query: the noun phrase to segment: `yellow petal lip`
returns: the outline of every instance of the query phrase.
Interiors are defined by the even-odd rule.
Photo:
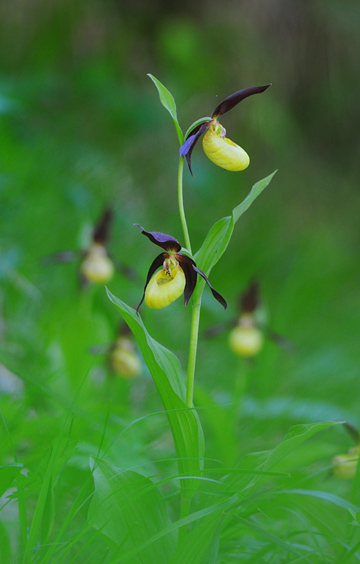
[[[114,266],[107,254],[105,247],[98,243],[94,243],[89,250],[81,266],[81,272],[89,282],[97,284],[106,284],[113,278],[114,272]]]
[[[154,274],[146,288],[145,295],[145,304],[152,309],[161,309],[169,305],[183,294],[186,282],[185,275],[181,267],[179,266],[173,268],[170,275],[162,270],[155,274]]]
[[[261,349],[263,345],[263,335],[259,329],[256,326],[250,327],[236,326],[231,332],[229,336],[229,344],[231,349],[238,355],[244,357],[251,357],[257,355]]]
[[[248,154],[238,145],[225,137],[225,131],[218,122],[214,121],[208,129],[203,139],[203,149],[207,157],[215,164],[228,171],[241,171],[245,169],[249,166],[250,160]]]
[[[140,358],[137,355],[133,344],[129,339],[123,338],[119,338],[111,354],[110,361],[112,370],[121,377],[125,379],[131,379],[140,375],[142,370]]]

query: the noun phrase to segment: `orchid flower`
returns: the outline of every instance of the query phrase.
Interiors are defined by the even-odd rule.
[[[174,301],[184,294],[184,305],[187,305],[194,291],[197,281],[198,274],[203,278],[210,288],[214,298],[222,304],[226,310],[227,304],[225,300],[211,285],[207,277],[196,265],[193,259],[181,252],[182,247],[178,241],[172,236],[158,232],[147,232],[144,228],[137,224],[135,224],[151,242],[163,248],[165,252],[162,253],[155,258],[149,269],[142,298],[137,309],[137,311],[145,299],[145,305],[153,309],[160,309],[168,306]]]
[[[203,140],[203,149],[208,158],[217,165],[229,171],[241,171],[247,168],[250,162],[248,154],[238,145],[226,137],[226,130],[218,121],[218,117],[229,111],[241,101],[251,95],[264,92],[271,84],[263,86],[246,88],[231,95],[224,99],[215,109],[210,119],[201,120],[190,132],[191,134],[182,145],[180,148],[180,155],[186,157],[189,169],[192,176],[193,176],[191,165],[191,155],[194,147],[202,134],[205,133]]]

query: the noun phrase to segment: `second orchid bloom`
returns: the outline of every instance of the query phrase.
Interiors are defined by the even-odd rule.
[[[200,275],[209,286],[214,297],[226,310],[227,304],[225,300],[211,285],[205,274],[198,268],[193,260],[185,254],[181,253],[182,248],[179,242],[171,236],[160,232],[147,232],[144,228],[137,224],[135,224],[150,241],[158,246],[162,247],[165,251],[156,257],[149,269],[142,299],[137,309],[140,307],[144,300],[146,305],[152,309],[160,309],[167,306],[184,294],[184,305],[187,305],[194,291],[197,281],[197,276]]]
[[[215,109],[210,119],[206,118],[199,120],[198,124],[189,132],[191,133],[180,148],[180,155],[186,157],[190,172],[193,176],[191,165],[191,156],[193,148],[202,134],[205,133],[203,140],[203,149],[208,158],[217,165],[226,170],[233,171],[241,171],[247,168],[250,162],[248,154],[238,145],[226,137],[226,130],[218,121],[218,117],[229,111],[241,101],[251,95],[264,92],[270,85],[268,85],[244,89],[233,94],[224,99]]]

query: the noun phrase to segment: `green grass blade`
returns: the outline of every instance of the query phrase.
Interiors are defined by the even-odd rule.
[[[60,446],[62,442],[62,434],[61,432],[53,447],[44,477],[32,520],[27,541],[25,546],[23,562],[25,564],[30,564],[33,560],[33,555],[38,539],[44,516],[46,516],[46,506],[51,486],[52,478],[55,466],[57,462],[59,455]]]
[[[0,560],[1,564],[12,564],[11,547],[10,540],[6,530],[4,526],[0,520]]]
[[[12,464],[5,466],[1,466],[0,469],[0,498],[10,486],[23,467],[23,464],[19,463],[14,463],[16,464]]]
[[[170,525],[165,502],[158,488],[147,478],[138,473],[131,471],[123,471],[114,467],[102,460],[97,459],[93,471],[95,486],[95,492],[89,511],[89,520],[92,526],[111,538],[117,545],[123,545],[123,550],[131,550],[137,547]],[[168,564],[174,552],[176,544],[176,536],[175,531],[171,531],[165,536],[150,544],[145,551],[140,551],[137,557],[140,564]]]
[[[294,494],[298,495],[309,496],[326,501],[335,505],[347,511],[355,518],[356,514],[360,512],[360,508],[349,502],[348,501],[328,492],[322,491],[313,490],[295,489],[289,490],[283,490],[282,493],[285,494]]]

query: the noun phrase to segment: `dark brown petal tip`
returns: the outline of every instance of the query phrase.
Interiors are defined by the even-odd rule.
[[[157,269],[161,267],[167,255],[166,253],[162,253],[156,257],[150,267],[147,276],[146,282],[145,284],[142,298],[136,310],[138,312],[140,307],[144,301],[145,293],[147,286],[151,278],[156,271]]]
[[[207,128],[209,123],[212,121],[208,121],[198,125],[192,132],[192,133],[180,148],[180,156],[185,156],[188,164],[189,170],[192,176],[194,176],[191,166],[191,155],[196,143]]]
[[[256,280],[255,282],[251,283],[249,287],[241,294],[240,299],[240,308],[242,313],[252,313],[259,307],[260,303],[260,293],[259,284]]]
[[[172,251],[179,252],[181,249],[181,245],[176,239],[169,235],[159,232],[147,232],[143,227],[138,224],[133,224],[138,227],[139,227],[143,234],[148,237],[150,241],[168,251]]]
[[[203,278],[210,288],[212,293],[214,297],[224,308],[225,309],[227,309],[227,304],[226,300],[222,297],[220,293],[219,293],[213,288],[205,274],[198,268],[194,265],[193,264],[193,268],[197,274],[198,273]]]
[[[110,227],[113,217],[113,213],[111,209],[107,208],[96,225],[93,234],[93,241],[100,244],[106,244],[109,239],[109,231]]]
[[[213,118],[217,118],[230,110],[235,106],[241,101],[246,98],[254,94],[262,93],[268,88],[272,85],[270,84],[267,85],[247,88],[237,92],[229,96],[222,101],[215,109],[212,115]]]

